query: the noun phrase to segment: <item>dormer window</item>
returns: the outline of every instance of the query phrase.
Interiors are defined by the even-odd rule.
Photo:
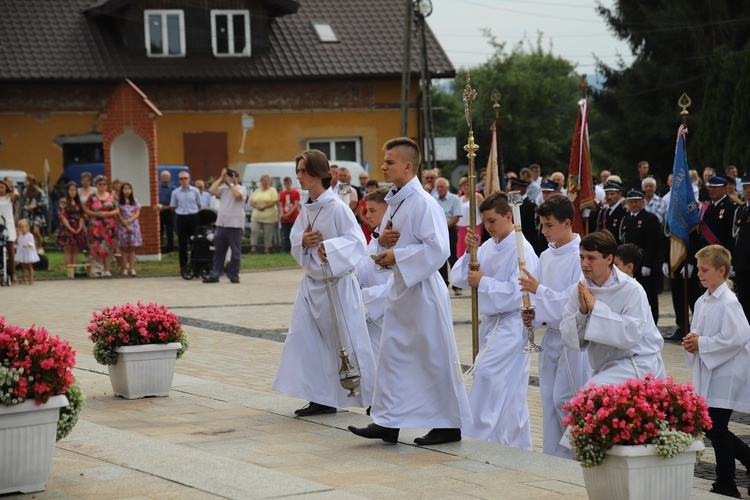
[[[144,10],[145,41],[147,52],[150,57],[185,57],[185,31],[184,14],[182,10]]]
[[[248,10],[211,10],[212,47],[214,55],[218,57],[247,57],[251,54],[250,31],[250,16]]]

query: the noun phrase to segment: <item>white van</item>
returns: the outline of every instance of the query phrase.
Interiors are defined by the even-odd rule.
[[[249,163],[246,165],[242,179],[242,184],[247,187],[249,192],[260,185],[260,177],[265,174],[269,175],[271,179],[271,185],[279,191],[283,190],[283,179],[287,176],[291,178],[293,187],[299,190],[300,186],[296,177],[294,160],[285,162],[271,162]],[[350,171],[352,179],[352,184],[359,185],[359,174],[364,172],[364,168],[358,163],[349,161],[339,161],[334,163],[340,167],[345,167]]]
[[[26,172],[19,170],[6,170],[0,169],[0,179],[3,179],[7,177],[11,177],[14,183],[19,190],[19,191],[23,191],[24,182],[27,176]]]

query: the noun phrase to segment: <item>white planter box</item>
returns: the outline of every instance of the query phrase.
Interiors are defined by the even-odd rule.
[[[183,346],[178,342],[164,344],[155,344],[135,346],[125,346],[117,348],[118,358],[117,364],[108,366],[111,383],[116,396],[120,396],[126,399],[136,399],[151,396],[169,396],[175,368],[177,351]]]
[[[696,440],[686,451],[675,457],[666,459],[658,456],[654,445],[636,446],[615,446],[607,452],[604,463],[593,467],[583,467],[583,474],[588,495],[590,500],[644,500],[685,499],[690,498],[697,452],[704,449],[703,441]]]
[[[61,408],[69,404],[65,395],[58,395],[50,398],[46,404],[38,405],[32,400],[13,406],[0,405],[0,494],[15,492],[28,493],[44,491],[52,461],[55,445],[57,425]]]

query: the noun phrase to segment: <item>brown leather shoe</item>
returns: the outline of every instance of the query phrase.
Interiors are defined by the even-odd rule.
[[[348,430],[354,434],[369,439],[381,439],[387,443],[394,444],[398,442],[399,428],[387,428],[374,423],[373,423],[363,428],[359,428],[349,425]]]
[[[295,411],[295,414],[299,416],[312,416],[322,414],[336,413],[336,408],[325,405],[319,404],[311,401],[308,405]]]
[[[430,431],[424,436],[414,440],[415,443],[422,446],[444,444],[442,443],[456,442],[461,440],[461,430],[458,428],[435,428]]]

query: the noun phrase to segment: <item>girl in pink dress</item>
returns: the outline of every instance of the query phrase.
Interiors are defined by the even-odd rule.
[[[122,254],[123,270],[123,275],[128,275],[135,276],[136,272],[134,268],[136,248],[142,246],[142,236],[138,220],[140,213],[141,206],[135,198],[133,194],[132,184],[126,182],[120,187],[119,204],[120,213],[117,228],[117,238],[118,246]]]

